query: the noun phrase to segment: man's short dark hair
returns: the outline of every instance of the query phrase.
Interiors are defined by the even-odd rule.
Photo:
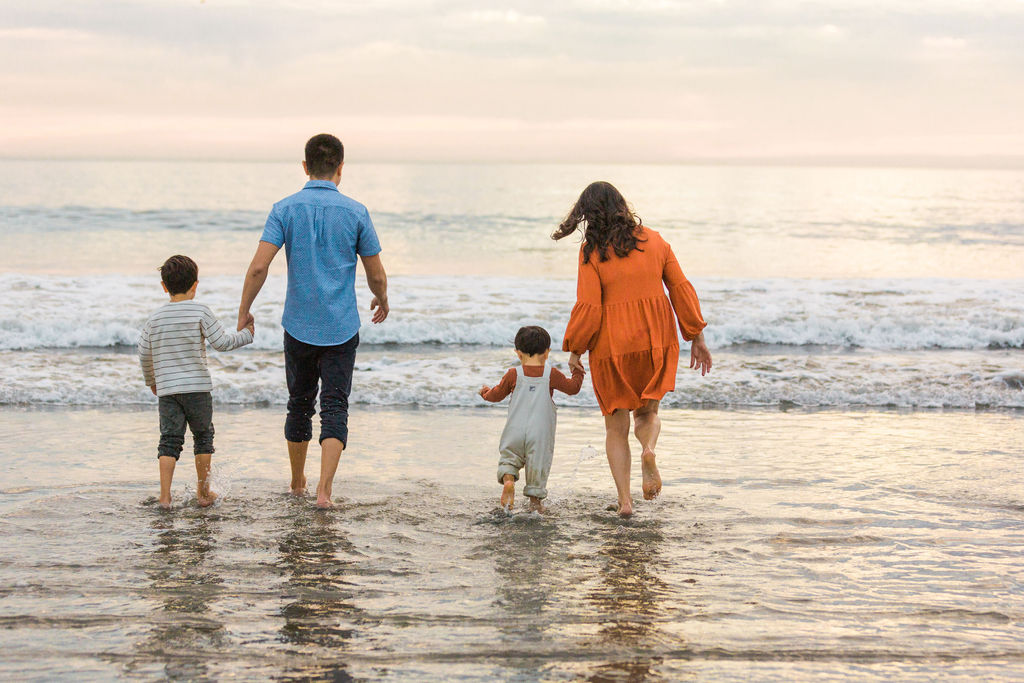
[[[198,266],[191,258],[181,255],[174,255],[166,260],[160,268],[161,278],[170,294],[177,294],[186,293],[198,279]]]
[[[330,134],[318,134],[309,139],[305,147],[305,158],[307,171],[313,178],[331,178],[344,160],[344,146],[338,138]]]
[[[537,326],[526,326],[519,329],[514,340],[515,349],[527,355],[536,355],[541,354],[550,349],[551,341],[550,335],[544,328]]]

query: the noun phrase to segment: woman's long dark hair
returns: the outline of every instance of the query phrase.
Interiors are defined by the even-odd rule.
[[[636,236],[642,221],[630,208],[621,193],[609,182],[597,181],[585,188],[577,201],[559,227],[552,235],[552,239],[559,240],[579,230],[583,231],[583,262],[587,263],[595,250],[601,263],[609,259],[609,246],[618,257],[625,257],[634,250],[641,250],[637,243],[645,241]]]

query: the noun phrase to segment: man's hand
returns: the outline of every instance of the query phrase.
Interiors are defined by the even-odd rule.
[[[246,328],[250,333],[253,337],[255,333],[254,322],[254,318],[250,314]]]
[[[238,316],[237,327],[237,331],[241,331],[242,329],[249,328],[254,334],[254,317],[250,312],[246,311],[244,312],[240,310]]]
[[[374,312],[372,319],[373,323],[378,324],[384,321],[387,317],[389,313],[389,306],[387,298],[380,299],[379,297],[374,297],[370,306],[370,310]]]
[[[712,363],[712,358],[709,350],[705,342],[703,332],[691,342],[691,353],[690,368],[700,370],[702,377],[711,371]]]
[[[155,385],[151,386],[150,387],[150,388],[154,396],[158,395],[157,394],[157,389]]]
[[[483,398],[486,394],[490,392],[491,388],[491,387],[487,385],[483,385],[481,389],[478,391],[479,395]]]

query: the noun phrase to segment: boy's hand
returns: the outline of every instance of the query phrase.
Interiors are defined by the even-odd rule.
[[[568,363],[571,372],[576,372],[577,370],[585,374],[585,370],[583,364],[582,364],[580,355],[575,353],[571,353]]]
[[[478,391],[479,395],[483,398],[486,394],[490,392],[491,389],[492,388],[486,385],[483,385],[481,389]]]
[[[157,389],[155,385],[151,386],[150,387],[150,388],[154,396],[157,395]]]
[[[254,330],[254,316],[249,312],[243,313],[240,311],[238,316],[237,331],[240,331],[245,328],[250,328],[250,332]]]

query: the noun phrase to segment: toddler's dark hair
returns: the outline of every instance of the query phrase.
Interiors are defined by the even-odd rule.
[[[537,326],[526,326],[519,329],[514,340],[515,349],[527,355],[538,355],[550,349],[551,341],[550,335],[544,328]]]
[[[179,294],[187,292],[198,279],[198,266],[191,258],[181,255],[174,255],[166,260],[160,268],[161,278],[170,294]]]
[[[305,147],[305,160],[308,173],[314,178],[331,178],[344,159],[344,147],[340,140],[335,136],[325,133],[316,135],[308,140]]]

